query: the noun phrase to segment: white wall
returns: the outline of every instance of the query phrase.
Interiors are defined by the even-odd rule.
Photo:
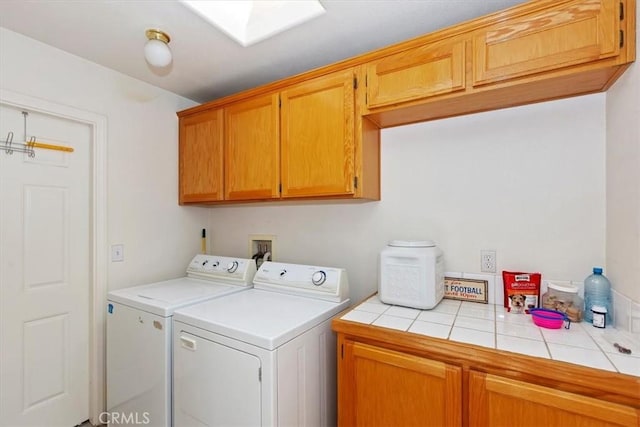
[[[352,298],[357,301],[374,292],[377,285],[377,255],[390,239],[434,239],[443,250],[448,271],[479,272],[480,249],[497,249],[498,268],[542,272],[547,279],[581,280],[589,274],[592,266],[605,264],[605,95],[599,94],[383,130],[382,142],[382,201],[369,203],[259,204],[211,208],[209,225],[214,250],[241,256],[247,256],[249,233],[277,234],[276,256],[282,261],[345,267],[349,274]]]
[[[191,101],[82,59],[0,27],[0,88],[103,115],[107,118],[108,156],[108,244],[121,243],[125,245],[125,263],[108,263],[109,288],[113,289],[184,274],[184,270],[190,259],[199,249],[200,231],[206,224],[208,212],[203,209],[178,207],[177,200],[177,111],[195,104]]]
[[[111,289],[181,274],[190,257],[199,250],[199,230],[208,224],[212,252],[247,256],[248,233],[277,234],[277,257],[284,261],[343,266],[349,271],[353,299],[358,300],[375,291],[377,278],[377,254],[390,238],[433,238],[445,251],[448,271],[478,272],[480,248],[497,249],[498,269],[540,270],[546,278],[582,280],[593,265],[605,265],[605,181],[609,184],[608,259],[606,264],[615,287],[638,301],[638,211],[640,192],[637,186],[629,199],[636,212],[612,208],[615,195],[616,179],[638,183],[638,68],[630,69],[607,95],[609,156],[612,160],[611,141],[627,139],[636,160],[627,175],[611,174],[605,179],[605,95],[594,95],[384,130],[382,152],[382,201],[370,203],[329,202],[308,204],[259,204],[211,208],[181,207],[177,206],[177,111],[193,105],[190,101],[4,29],[0,29],[0,87],[102,114],[108,118],[108,243],[125,243],[125,263],[109,263],[109,285]],[[629,233],[623,225],[616,234],[616,214],[635,224],[635,232]],[[615,249],[629,255],[624,266],[616,268]],[[613,119],[622,117],[623,125],[617,126]],[[629,273],[637,274],[627,281],[621,279]],[[623,152],[622,159],[635,158]]]
[[[640,67],[634,62],[607,93],[606,109],[607,131],[607,257],[608,275],[617,291],[631,299],[640,302],[640,119]],[[640,45],[636,45],[636,58],[640,59]],[[637,17],[636,22],[640,22],[640,6],[636,12]]]

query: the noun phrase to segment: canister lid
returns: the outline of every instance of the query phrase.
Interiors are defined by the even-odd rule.
[[[419,241],[397,240],[393,240],[388,243],[388,246],[397,247],[434,247],[436,246],[434,242],[430,240]]]
[[[571,284],[548,282],[548,288],[563,292],[577,294],[579,290],[578,287]]]

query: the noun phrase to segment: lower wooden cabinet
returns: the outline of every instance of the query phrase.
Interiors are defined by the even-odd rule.
[[[339,426],[378,426],[382,427],[395,426],[460,426],[462,417],[462,381],[461,368],[443,363],[348,340],[344,344],[339,365]]]
[[[337,334],[338,352],[338,425],[344,427],[462,426],[467,427],[553,427],[640,426],[640,378],[603,370],[424,336],[335,318],[331,326]]]
[[[492,426],[527,427],[532,425],[547,426],[579,426],[583,427],[622,426],[639,426],[640,422],[638,411],[630,407],[603,401],[589,397],[498,376],[474,371],[469,372],[469,426]]]

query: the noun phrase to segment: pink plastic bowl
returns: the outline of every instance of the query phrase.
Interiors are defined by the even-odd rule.
[[[566,315],[561,312],[553,310],[538,308],[530,310],[533,321],[538,326],[550,329],[558,329],[562,327],[564,322],[566,319]]]

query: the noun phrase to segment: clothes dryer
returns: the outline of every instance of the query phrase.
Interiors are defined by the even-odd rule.
[[[327,426],[336,424],[336,340],[330,324],[332,318],[349,306],[347,273],[344,269],[272,262],[263,262],[254,278],[254,288],[216,300],[212,300],[177,310],[174,315],[174,413],[176,426]]]

